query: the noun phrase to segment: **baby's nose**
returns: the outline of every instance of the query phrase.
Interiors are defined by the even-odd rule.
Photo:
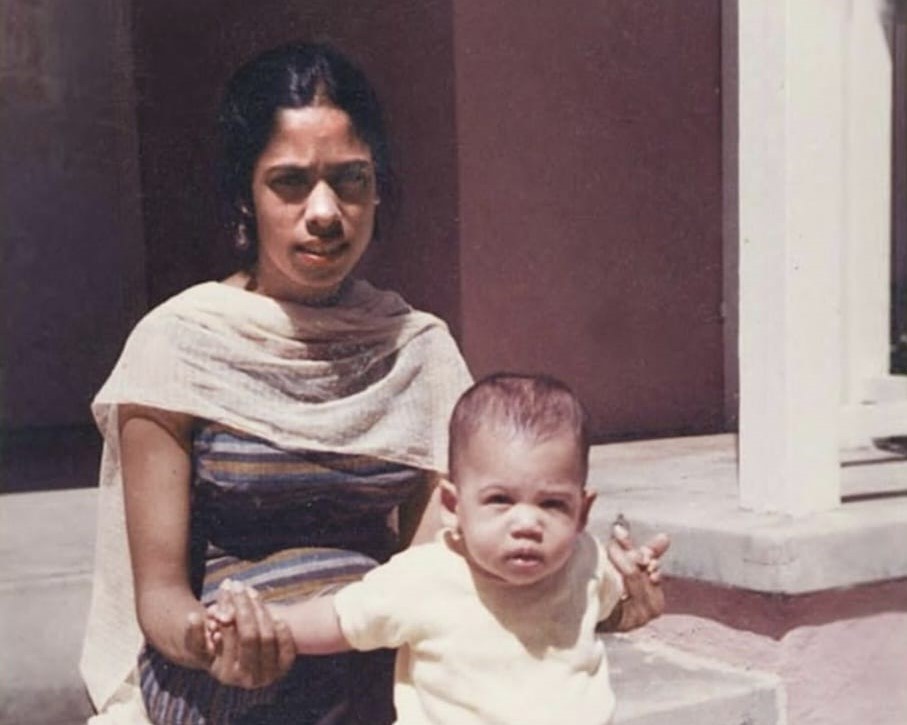
[[[538,539],[541,537],[542,529],[539,515],[535,507],[522,505],[517,505],[512,509],[511,530],[512,535],[519,538],[529,538]]]

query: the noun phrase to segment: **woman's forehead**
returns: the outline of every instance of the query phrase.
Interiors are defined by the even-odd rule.
[[[274,127],[269,141],[261,155],[261,160],[267,160],[268,165],[279,163],[302,165],[329,160],[340,162],[354,160],[371,160],[371,149],[357,134],[348,114],[335,106],[327,105],[318,105],[299,108],[283,108],[276,113]]]

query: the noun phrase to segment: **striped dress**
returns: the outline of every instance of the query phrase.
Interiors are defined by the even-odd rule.
[[[213,602],[219,585],[227,577],[255,587],[266,601],[289,602],[335,591],[387,559],[397,547],[396,535],[388,524],[392,512],[424,483],[423,471],[376,458],[317,452],[287,452],[223,426],[208,424],[199,430],[193,440],[193,477],[190,555],[192,587],[204,605]],[[140,686],[151,720],[162,725],[313,723],[342,701],[359,702],[369,713],[362,722],[379,723],[391,697],[392,653],[361,653],[299,658],[288,676],[269,687],[252,690],[223,686],[204,672],[171,664],[148,644],[139,657]],[[365,691],[376,691],[373,698]]]

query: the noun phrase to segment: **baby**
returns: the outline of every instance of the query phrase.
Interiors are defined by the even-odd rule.
[[[568,387],[551,377],[497,374],[476,383],[458,400],[450,425],[450,482],[442,482],[441,498],[447,527],[435,542],[410,548],[333,595],[288,605],[269,605],[272,616],[289,624],[299,654],[324,654],[350,649],[397,648],[394,695],[399,725],[422,723],[512,723],[548,725],[559,722],[589,725],[610,722],[615,706],[603,641],[596,635],[596,625],[610,616],[622,597],[621,578],[598,543],[584,531],[595,494],[585,488],[589,446],[584,411]],[[230,612],[215,605],[208,615],[211,631],[230,623]]]

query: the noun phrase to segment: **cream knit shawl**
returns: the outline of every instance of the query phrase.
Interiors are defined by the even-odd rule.
[[[355,281],[335,306],[319,308],[286,303],[217,282],[196,285],[151,311],[134,329],[111,375],[91,406],[104,441],[100,478],[98,520],[92,602],[80,669],[94,703],[100,710],[133,669],[142,640],[135,616],[132,575],[126,538],[118,434],[117,405],[129,403],[155,407],[234,427],[285,449],[320,450],[373,456],[439,472],[446,471],[447,422],[455,401],[472,380],[445,323],[430,314],[413,310],[396,293],[379,291],[363,281]]]

